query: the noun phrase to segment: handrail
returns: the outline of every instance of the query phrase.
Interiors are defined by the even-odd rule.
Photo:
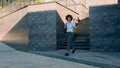
[[[23,2],[18,2],[20,1],[9,3],[9,6],[8,3],[6,7],[4,7],[4,11],[2,13],[1,10],[0,11],[1,12],[0,15],[1,17],[4,16],[4,13],[8,13],[8,14],[17,10],[28,5],[35,4],[36,4],[35,1],[37,0],[25,0],[23,4]],[[78,14],[76,11],[76,5],[81,5],[87,9],[89,9],[83,4],[78,4],[73,0],[71,0],[71,2],[72,4],[67,3],[69,2],[69,0],[64,0],[66,3],[66,5],[64,7],[66,7]],[[57,2],[61,4],[63,6],[63,4],[59,2],[62,0],[54,0],[51,2]],[[73,5],[73,9],[68,7],[70,6]],[[41,2],[44,3],[46,2]],[[39,4],[38,2],[37,4]]]
[[[81,5],[87,9],[89,9],[83,4],[79,4]],[[77,5],[79,5],[78,3]]]
[[[77,14],[78,15],[80,14],[71,9],[63,5],[58,2],[55,2],[58,4],[66,8],[67,9],[68,9],[73,12]]]
[[[76,12],[76,2],[72,0],[61,0],[63,1],[59,0],[56,0],[56,2],[59,2],[60,4],[66,5],[64,6],[71,8],[68,6],[72,6],[70,5],[74,6],[74,9],[70,9]],[[72,4],[68,4],[71,2],[72,2]],[[61,2],[62,2],[63,3],[61,3]],[[64,3],[65,3],[66,4],[64,4]]]
[[[41,4],[46,4],[46,3],[56,3],[75,13],[75,14],[79,15],[80,14],[61,4],[57,2],[46,2],[46,3],[41,3]],[[0,19],[5,17],[17,11],[21,10],[21,9],[26,8],[28,5],[9,13],[1,17],[0,17]],[[37,5],[37,4],[34,4],[34,5]],[[38,4],[38,5],[40,5]]]
[[[75,12],[76,10],[76,2],[73,0],[72,0],[75,4]]]
[[[74,2],[74,4],[70,4],[66,6],[68,6],[75,5],[75,12],[76,10],[76,5],[81,5],[82,6],[87,9],[88,9],[83,3],[77,4],[74,0],[70,0]]]
[[[1,17],[0,18],[0,19],[5,17],[13,13],[18,11],[27,7],[28,6],[25,6],[21,8],[9,13]]]

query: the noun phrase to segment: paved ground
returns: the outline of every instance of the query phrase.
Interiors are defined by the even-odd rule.
[[[36,51],[24,52],[18,51],[10,47],[3,43],[0,43],[0,68],[120,68],[120,53],[108,52],[110,53],[106,52],[107,53],[103,52],[94,52],[79,50],[77,50],[75,54],[70,54],[70,56],[66,57],[65,55],[64,57],[65,50],[49,51],[44,52],[40,51]]]
[[[59,50],[55,51],[43,52],[38,51],[34,51],[30,52],[35,54],[47,56],[57,58],[65,60],[68,60],[73,62],[82,63],[90,65],[92,65],[104,68],[120,68],[120,53],[110,52],[105,52],[107,53],[103,52],[94,52],[79,50],[77,50],[75,54],[70,54],[70,56],[66,57],[65,55],[64,57],[65,50]]]
[[[0,53],[0,68],[100,68],[98,67],[97,67],[90,65],[83,64],[69,61],[59,59],[55,58],[48,57],[34,54],[24,52],[18,51],[17,51],[14,49],[9,47],[2,43],[0,43],[0,50],[1,48]]]
[[[0,42],[0,52],[10,51],[14,51],[16,50],[12,48],[3,43]]]
[[[98,67],[87,65],[79,63],[72,62],[64,60],[62,60],[54,58],[47,57],[39,55],[32,54],[23,52],[15,51],[17,52],[14,51],[10,51],[12,52],[0,52],[0,68],[98,68]]]

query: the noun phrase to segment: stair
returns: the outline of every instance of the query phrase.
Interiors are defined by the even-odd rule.
[[[89,50],[90,46],[89,45],[89,30],[88,26],[89,28],[88,18],[81,20],[77,25],[76,34],[75,32],[74,37],[72,41],[72,44],[71,44],[74,48],[84,50]],[[66,49],[67,44],[66,40],[63,44],[63,45],[60,46],[61,49]]]
[[[89,50],[89,35],[87,34],[75,34],[74,37],[73,41],[72,39],[72,44],[71,44],[74,48],[78,49]],[[61,50],[62,49],[66,49],[67,44],[66,40],[61,47],[60,45]]]

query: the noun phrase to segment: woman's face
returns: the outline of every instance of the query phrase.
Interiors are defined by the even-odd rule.
[[[68,22],[72,21],[71,20],[71,17],[68,17]]]

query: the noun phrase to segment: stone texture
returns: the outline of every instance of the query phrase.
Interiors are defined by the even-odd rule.
[[[65,40],[64,25],[64,24],[58,13],[57,13],[56,17],[57,15],[56,19],[57,23],[56,24],[56,30],[57,34],[56,32],[57,44],[57,49],[59,49],[62,44],[63,46],[63,44]]]
[[[62,29],[64,27],[61,27],[63,23],[55,10],[50,10],[52,11],[48,11],[40,12],[30,13],[28,14],[29,24],[29,42],[30,50],[37,50],[41,51],[52,50],[56,50],[58,45],[59,45],[62,43],[60,42],[62,37],[61,32],[63,32]]]
[[[118,45],[120,45],[119,41],[120,43],[120,12],[119,14],[120,10],[120,5],[109,5],[107,6],[102,6],[90,7],[90,39],[91,51],[120,51],[120,46]]]
[[[46,50],[50,49],[50,48],[52,45],[53,49],[56,49],[56,38],[55,33],[56,35],[55,26],[56,28],[55,24],[56,26],[55,22],[56,24],[56,18],[55,20],[56,14],[55,13],[57,12],[53,11],[45,11],[43,12],[39,12],[31,13],[27,14],[29,15],[28,20],[29,18],[29,45],[30,46],[32,50],[44,50],[48,49]],[[32,20],[30,20],[30,19],[34,19]]]

